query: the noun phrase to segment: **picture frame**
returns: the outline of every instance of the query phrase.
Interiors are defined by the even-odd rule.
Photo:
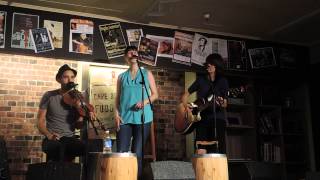
[[[277,66],[277,65],[273,49],[272,47],[265,47],[263,48],[259,48],[249,49],[248,51],[251,65],[252,69],[256,69],[268,67],[272,67]]]

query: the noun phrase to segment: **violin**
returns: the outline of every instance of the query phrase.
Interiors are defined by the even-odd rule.
[[[73,89],[68,90],[67,92],[62,95],[64,103],[68,105],[77,109],[77,114],[78,112],[79,117],[89,118],[91,124],[94,129],[96,134],[98,135],[98,132],[93,122],[93,120],[96,120],[103,131],[105,131],[107,130],[99,119],[95,117],[95,119],[91,119],[89,115],[90,113],[94,113],[95,114],[93,105],[87,102],[81,92],[77,90],[74,87],[78,84],[74,84],[72,81],[71,85],[69,85],[70,83],[66,86],[73,86]]]

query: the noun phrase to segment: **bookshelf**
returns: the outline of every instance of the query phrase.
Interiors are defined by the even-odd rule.
[[[296,180],[305,178],[306,172],[310,170],[310,161],[308,153],[308,148],[307,129],[306,122],[308,121],[306,105],[309,101],[303,97],[306,93],[307,89],[306,85],[298,79],[286,76],[237,76],[233,75],[228,77],[230,89],[239,88],[242,86],[246,87],[244,93],[236,94],[238,93],[229,94],[229,103],[227,109],[227,118],[226,143],[227,155],[230,162],[242,163],[259,162],[272,165],[271,166],[277,165],[281,170],[283,180]],[[232,92],[239,92],[236,89]]]

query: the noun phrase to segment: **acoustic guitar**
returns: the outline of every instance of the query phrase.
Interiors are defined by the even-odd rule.
[[[177,132],[185,135],[191,133],[194,129],[196,127],[196,123],[201,120],[200,113],[201,111],[205,109],[210,105],[212,104],[214,97],[215,96],[211,95],[207,98],[200,98],[195,101],[194,102],[189,104],[189,107],[185,107],[183,103],[181,103],[177,106],[175,119],[174,123],[174,127],[176,131]]]

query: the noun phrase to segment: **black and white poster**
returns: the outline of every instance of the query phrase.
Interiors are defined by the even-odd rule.
[[[120,23],[113,23],[109,24],[99,25],[99,28],[104,44],[108,58],[109,59],[122,56],[124,55],[124,51],[126,48],[127,47],[121,27]]]
[[[202,66],[205,62],[206,57],[211,54],[212,54],[212,40],[207,37],[197,33],[195,33],[193,42],[192,47],[192,49],[191,62]]]
[[[266,48],[261,48],[249,49],[248,51],[250,59],[252,69],[254,69],[266,67],[276,66],[276,62],[274,54],[273,49],[272,47],[264,47]]]
[[[231,70],[247,71],[247,59],[245,42],[244,41],[228,40],[228,51],[229,55],[228,68]]]
[[[31,29],[30,32],[34,46],[35,53],[38,53],[47,51],[54,50],[53,43],[52,44],[52,39],[47,28],[39,28],[35,29]]]
[[[5,39],[6,23],[6,14],[7,16],[6,12],[2,11],[0,11],[0,48],[4,48],[5,46]]]
[[[11,42],[11,47],[14,48],[30,49],[34,49],[30,33],[30,29],[35,29],[39,27],[39,16],[35,15],[17,13],[13,13],[12,33]]]

